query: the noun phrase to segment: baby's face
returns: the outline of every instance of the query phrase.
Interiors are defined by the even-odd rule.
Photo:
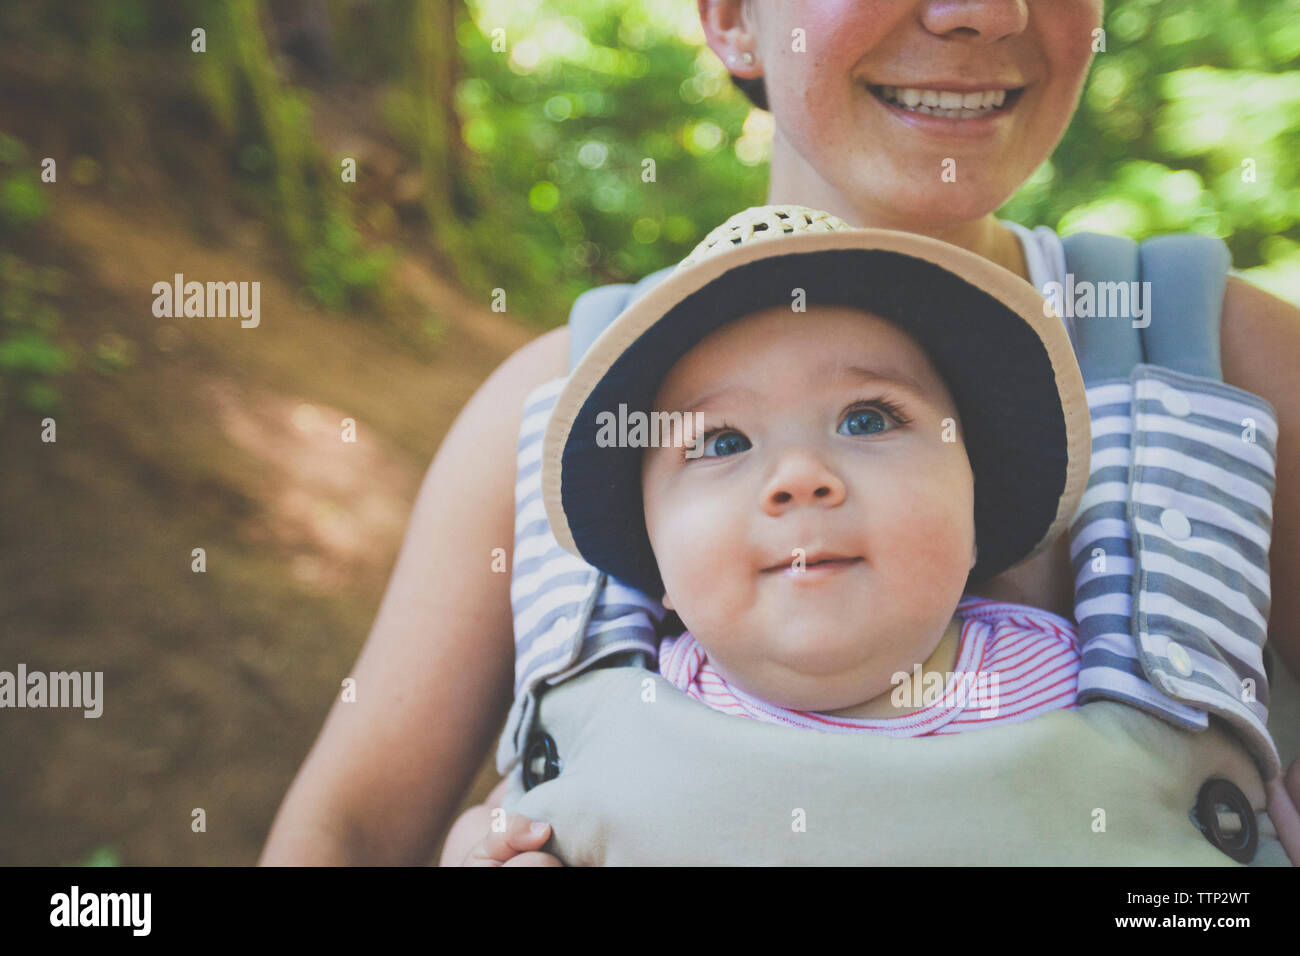
[[[642,473],[646,527],[666,590],[665,598],[729,682],[762,699],[788,708],[823,711],[850,707],[889,691],[891,676],[926,660],[942,638],[975,560],[973,478],[960,433],[956,404],[920,345],[890,323],[855,308],[811,305],[805,315],[780,306],[735,321],[707,337],[673,366],[656,395],[654,410],[703,413],[703,454],[680,447],[647,448]]]

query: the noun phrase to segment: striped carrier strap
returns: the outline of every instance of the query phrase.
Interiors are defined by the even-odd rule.
[[[1168,235],[1138,243],[1119,237],[1077,233],[1064,239],[1068,284],[1062,299],[1071,320],[1091,411],[1093,447],[1090,481],[1070,531],[1083,668],[1080,677],[1080,703],[1101,699],[1124,700],[1186,728],[1205,729],[1209,713],[1224,719],[1248,747],[1267,781],[1281,772],[1278,751],[1266,727],[1269,699],[1265,652],[1270,595],[1269,557],[1278,424],[1268,402],[1221,381],[1219,322],[1230,259],[1222,241],[1201,235]],[[1106,308],[1128,295],[1128,310]]]

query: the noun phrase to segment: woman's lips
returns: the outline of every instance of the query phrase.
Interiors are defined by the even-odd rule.
[[[900,100],[916,100],[916,90],[889,86],[864,84],[874,101],[885,109],[890,115],[916,129],[945,135],[972,136],[986,135],[996,129],[1014,111],[1024,92],[1024,87],[1002,90],[995,88],[979,92],[982,104],[974,110],[952,105],[954,94],[936,90],[926,90],[930,100],[938,99],[940,104],[932,105],[923,101],[910,106]],[[988,96],[993,91],[1000,92],[1001,96]]]

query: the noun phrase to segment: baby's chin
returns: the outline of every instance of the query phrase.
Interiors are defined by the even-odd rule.
[[[869,673],[887,666],[887,661],[898,653],[893,645],[899,631],[892,629],[884,634],[873,627],[853,626],[835,622],[836,626],[817,626],[815,622],[793,623],[774,632],[762,635],[758,646],[764,648],[764,659],[778,669],[795,677],[814,679],[831,679],[852,673],[859,674]]]
[[[786,672],[778,675],[768,673],[750,678],[725,675],[733,686],[762,701],[791,710],[825,713],[844,710],[858,706],[887,693],[894,686],[889,680],[890,675],[872,674],[865,677],[847,677],[842,671],[833,677],[815,676],[802,673]]]
[[[748,653],[738,662],[710,650],[709,640],[696,635],[714,665],[732,685],[761,700],[791,709],[817,711],[840,709],[855,706],[888,690],[895,669],[890,662],[891,655],[873,654],[865,649],[872,647],[869,637],[858,634],[855,639],[831,644],[806,642],[791,644],[787,642],[764,645],[766,652],[758,660]]]

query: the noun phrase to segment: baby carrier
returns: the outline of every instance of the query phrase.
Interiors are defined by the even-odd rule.
[[[957,735],[920,738],[828,734],[739,719],[692,701],[657,675],[648,645],[598,656],[581,646],[604,576],[592,568],[580,587],[582,612],[555,622],[568,659],[517,698],[498,751],[498,768],[510,781],[504,808],[553,824],[550,850],[569,865],[988,865],[1289,865],[1266,807],[1265,782],[1278,780],[1280,758],[1266,727],[1270,686],[1264,654],[1276,423],[1268,403],[1220,381],[1218,322],[1229,258],[1221,241],[1197,236],[1165,236],[1139,245],[1123,238],[1084,234],[1065,239],[1067,274],[1093,301],[1058,290],[1089,393],[1094,451],[1089,488],[1070,532],[1084,670],[1077,708]],[[580,295],[570,316],[571,367],[627,303],[673,271],[669,267],[632,284],[607,285]],[[1148,288],[1145,315],[1093,318],[1102,296],[1118,296],[1121,284],[1134,296]],[[1189,453],[1209,463],[1184,469]],[[1248,448],[1226,445],[1229,430]]]

